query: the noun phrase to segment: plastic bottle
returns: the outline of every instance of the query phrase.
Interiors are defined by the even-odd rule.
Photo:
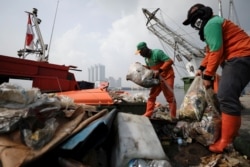
[[[148,167],[171,167],[171,164],[166,160],[153,160],[148,163]]]
[[[178,145],[183,145],[183,139],[181,138],[177,138],[177,141]]]
[[[130,161],[128,165],[128,167],[148,167],[147,164],[147,162],[145,160],[141,159],[134,159],[130,160]]]

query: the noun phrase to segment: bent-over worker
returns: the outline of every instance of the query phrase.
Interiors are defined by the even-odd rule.
[[[242,107],[239,98],[243,90],[250,80],[249,70],[250,72],[250,37],[245,31],[231,21],[216,15],[213,15],[213,12],[211,8],[202,4],[195,4],[189,9],[187,19],[182,23],[185,25],[189,25],[199,31],[200,39],[206,43],[206,53],[205,57],[202,61],[198,71],[197,70],[197,75],[203,74],[203,83],[206,88],[208,88],[212,86],[211,80],[213,76],[215,76],[218,66],[221,65],[222,71],[217,96],[219,101],[222,120],[221,135],[219,139],[213,144],[209,146],[209,150],[213,152],[220,153],[230,144],[238,133],[238,131],[241,125],[241,113]]]
[[[159,77],[160,79],[160,84],[152,87],[150,90],[149,97],[147,101],[146,111],[143,116],[151,117],[152,116],[155,105],[156,99],[157,97],[161,92],[162,91],[165,98],[169,105],[170,113],[171,118],[176,118],[176,102],[174,94],[174,77],[175,79],[174,71],[172,67],[173,63],[172,59],[161,50],[159,49],[150,49],[148,48],[146,43],[145,42],[141,42],[137,45],[137,49],[136,54],[140,54],[141,56],[145,58],[146,67],[154,71],[154,77]]]

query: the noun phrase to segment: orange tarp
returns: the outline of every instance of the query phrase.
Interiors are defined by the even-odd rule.
[[[81,104],[96,105],[111,105],[113,104],[113,100],[107,91],[103,90],[96,88],[98,89],[88,89],[82,90],[70,91],[57,93],[57,95],[62,95],[67,96],[75,101],[73,102],[75,103]]]

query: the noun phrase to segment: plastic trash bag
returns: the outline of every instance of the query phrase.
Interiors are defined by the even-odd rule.
[[[44,127],[35,129],[34,131],[29,127],[28,126],[26,130],[26,128],[21,130],[21,133],[22,139],[27,146],[31,148],[36,150],[41,148],[46,144],[52,139],[57,128],[59,124],[57,122],[55,118],[50,118],[45,122]]]
[[[26,116],[27,114],[27,110],[25,109],[16,109],[0,108],[0,134],[1,134],[14,131],[14,130],[18,129],[19,124],[20,120]]]
[[[204,99],[205,97],[206,106],[203,112],[201,112],[202,116],[200,121],[195,120],[190,122],[191,121],[180,121],[176,126],[182,129],[183,133],[183,136],[185,136],[185,138],[190,138],[194,139],[203,145],[206,146],[213,144],[219,137],[220,133],[221,125],[221,117],[218,105],[218,101],[216,96],[212,89],[208,89],[204,89],[204,94],[205,92]]]
[[[57,116],[60,112],[61,106],[61,102],[59,98],[55,97],[50,97],[45,94],[43,94],[36,102],[29,105],[28,110],[27,116],[30,117],[35,117],[39,119],[43,119],[45,120],[49,118]]]
[[[196,136],[196,140],[205,146],[207,146],[215,143],[215,141],[219,138],[220,134],[221,126],[221,117],[219,107],[219,103],[217,97],[212,88],[205,90],[205,94],[207,106],[203,114],[202,119],[196,126],[196,131],[199,135]]]
[[[221,119],[220,115],[216,114],[216,112],[212,111],[210,107],[209,108],[208,106],[207,111],[205,111],[201,121],[199,122],[194,122],[190,123],[189,128],[190,129],[187,129],[189,137],[193,138],[194,139],[203,145],[206,146],[213,144],[219,137],[220,133],[221,125]]]
[[[8,83],[4,83],[0,85],[0,107],[15,109],[18,109],[23,108],[32,103],[36,101],[41,94],[40,90],[37,88],[32,88],[27,90],[20,86],[14,84]]]
[[[196,76],[193,81],[188,90],[181,105],[179,110],[177,110],[177,114],[179,119],[182,120],[187,120],[192,121],[197,120],[195,121],[200,121],[203,115],[203,113],[207,105],[205,95],[205,87],[203,86],[202,79],[200,76]]]
[[[131,64],[129,68],[128,72],[126,76],[126,80],[129,80],[140,86],[147,88],[149,88],[159,84],[160,82],[158,78],[154,78],[154,72],[151,70],[147,68],[140,63],[138,62],[134,62],[136,63]]]

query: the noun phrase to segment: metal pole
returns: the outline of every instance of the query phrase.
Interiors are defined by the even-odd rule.
[[[222,7],[222,3],[221,0],[217,0],[219,1],[219,16],[222,17],[223,17]]]
[[[48,61],[49,55],[51,44],[52,38],[54,30],[56,18],[59,4],[59,0],[57,1],[57,5],[55,15],[53,24],[52,31],[49,44],[48,53],[46,58],[47,58]]]

